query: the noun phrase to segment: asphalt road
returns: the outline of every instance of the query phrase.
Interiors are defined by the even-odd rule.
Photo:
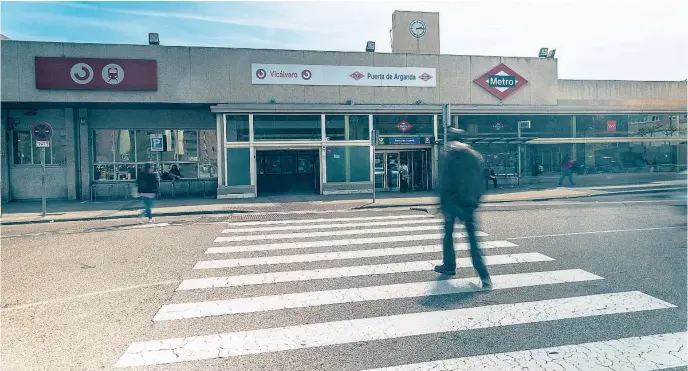
[[[685,194],[664,194],[486,205],[479,214],[480,240],[488,244],[484,250],[495,289],[485,292],[463,280],[476,281],[466,250],[458,245],[457,257],[463,265],[454,277],[440,277],[430,269],[439,258],[440,215],[405,209],[232,218],[222,216],[161,218],[158,226],[139,227],[127,220],[2,227],[1,370],[363,370],[406,365],[392,370],[519,369],[540,364],[541,369],[625,369],[624,358],[638,369],[685,369],[686,361],[686,336],[686,269],[687,247]],[[678,333],[675,337],[654,339],[652,335]],[[242,220],[253,221],[253,225],[236,224]],[[442,360],[446,362],[417,365]]]

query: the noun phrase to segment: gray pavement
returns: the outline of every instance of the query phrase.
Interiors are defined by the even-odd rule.
[[[495,282],[494,291],[482,292],[470,285],[452,284],[444,279],[475,279],[471,267],[460,268],[456,277],[439,277],[429,269],[408,267],[440,259],[437,236],[414,240],[414,236],[437,234],[441,215],[406,208],[332,211],[322,210],[306,213],[162,217],[155,226],[138,227],[129,220],[101,220],[33,225],[4,226],[2,233],[2,370],[362,370],[460,358],[462,363],[472,361],[487,369],[520,369],[504,360],[518,359],[520,367],[533,366],[532,355],[512,352],[557,347],[542,354],[538,361],[566,369],[631,369],[623,363],[623,344],[607,342],[630,337],[652,348],[650,354],[630,358],[637,369],[684,369],[688,362],[686,347],[674,349],[646,336],[678,332],[683,344],[686,340],[686,192],[484,205],[479,214],[479,230],[487,234],[480,241],[496,244],[484,250],[488,263],[509,255],[518,259],[488,266]],[[177,343],[175,350],[138,354],[132,343],[226,333],[217,340],[226,342],[223,354],[214,341]],[[190,318],[154,320],[168,305],[234,300],[212,307],[201,305],[182,313]],[[180,289],[191,284],[207,284],[198,279],[231,276],[222,283],[242,286]],[[200,261],[225,260],[223,268],[194,269]],[[116,364],[132,366],[142,359],[158,365],[115,368]],[[552,282],[534,272],[562,273]],[[413,294],[419,284],[430,283],[430,291]],[[337,332],[322,324],[337,321],[343,323]],[[225,253],[207,254],[208,248],[227,248]],[[437,296],[435,290],[468,290]],[[458,249],[457,258],[468,258],[468,251]],[[373,274],[383,264],[390,273]],[[239,241],[214,242],[219,236]],[[462,369],[446,361],[444,369]],[[578,343],[606,342],[581,348]],[[443,369],[433,365],[409,369]],[[322,291],[345,290],[333,295]],[[385,285],[369,291],[359,289]],[[166,363],[170,358],[184,362]],[[562,364],[564,356],[573,363]]]
[[[220,200],[212,198],[200,198],[162,199],[157,201],[154,213],[159,216],[208,215],[224,215],[263,212],[289,212],[298,211],[391,208],[402,206],[435,206],[438,202],[435,192],[394,193],[384,192],[378,193],[376,201],[372,203],[372,195],[330,195],[326,196],[310,194],[298,195],[279,195],[246,200]],[[535,183],[518,187],[502,186],[497,189],[489,189],[483,200],[486,204],[495,203],[551,200],[618,195],[625,195],[681,191],[686,192],[688,185],[685,173],[658,174],[588,175],[577,178],[577,187],[557,187],[555,180],[544,178]],[[2,224],[7,225],[94,220],[130,219],[137,217],[140,212],[141,202],[134,199],[115,201],[52,201],[48,203],[48,213],[46,217],[41,217],[40,212],[41,204],[37,202],[17,202],[2,205]]]

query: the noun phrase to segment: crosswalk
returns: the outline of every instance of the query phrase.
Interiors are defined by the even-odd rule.
[[[233,222],[222,230],[177,288],[173,299],[152,316],[153,326],[211,320],[229,326],[238,315],[262,316],[283,311],[321,310],[353,305],[368,305],[412,299],[423,300],[452,295],[486,293],[470,270],[472,266],[462,226],[456,226],[455,233],[458,269],[457,276],[439,280],[432,268],[441,262],[442,221],[439,217],[410,211],[371,216],[369,211],[343,217]],[[191,334],[186,331],[179,337],[143,339],[130,345],[116,363],[117,368],[190,363],[252,355],[256,356],[301,350],[318,351],[322,349],[353,344],[481,330],[498,331],[504,328],[625,314],[669,310],[676,306],[640,291],[622,291],[448,308],[395,312],[389,315],[361,315],[345,311],[341,319],[299,322],[298,316],[279,327],[261,327],[231,331]],[[381,368],[363,364],[347,365],[347,369],[375,371],[466,370],[581,370],[612,369],[655,370],[688,365],[685,349],[686,332],[678,332],[521,350],[456,358],[440,357],[428,362],[399,364],[391,363]],[[508,267],[516,272],[492,274],[493,293],[560,286],[604,281],[604,277],[575,267],[541,270],[542,264],[555,263],[555,259],[542,252],[530,250],[512,241],[494,239],[481,230],[478,234],[488,268]],[[303,364],[294,369],[323,370],[322,366]],[[294,289],[285,289],[299,283],[307,284]],[[398,277],[401,282],[389,283]]]

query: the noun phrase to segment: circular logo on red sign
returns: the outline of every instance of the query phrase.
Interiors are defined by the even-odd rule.
[[[258,69],[256,72],[256,77],[259,79],[264,79],[267,75],[266,71],[263,69]]]
[[[306,69],[302,71],[301,75],[304,80],[309,80],[312,76],[312,74],[310,70]]]

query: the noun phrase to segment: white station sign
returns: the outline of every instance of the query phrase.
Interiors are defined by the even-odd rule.
[[[355,66],[309,65],[283,64],[251,64],[252,84],[257,85],[309,85],[332,86],[377,86],[400,87],[436,87],[436,68],[410,67],[389,67]]]

